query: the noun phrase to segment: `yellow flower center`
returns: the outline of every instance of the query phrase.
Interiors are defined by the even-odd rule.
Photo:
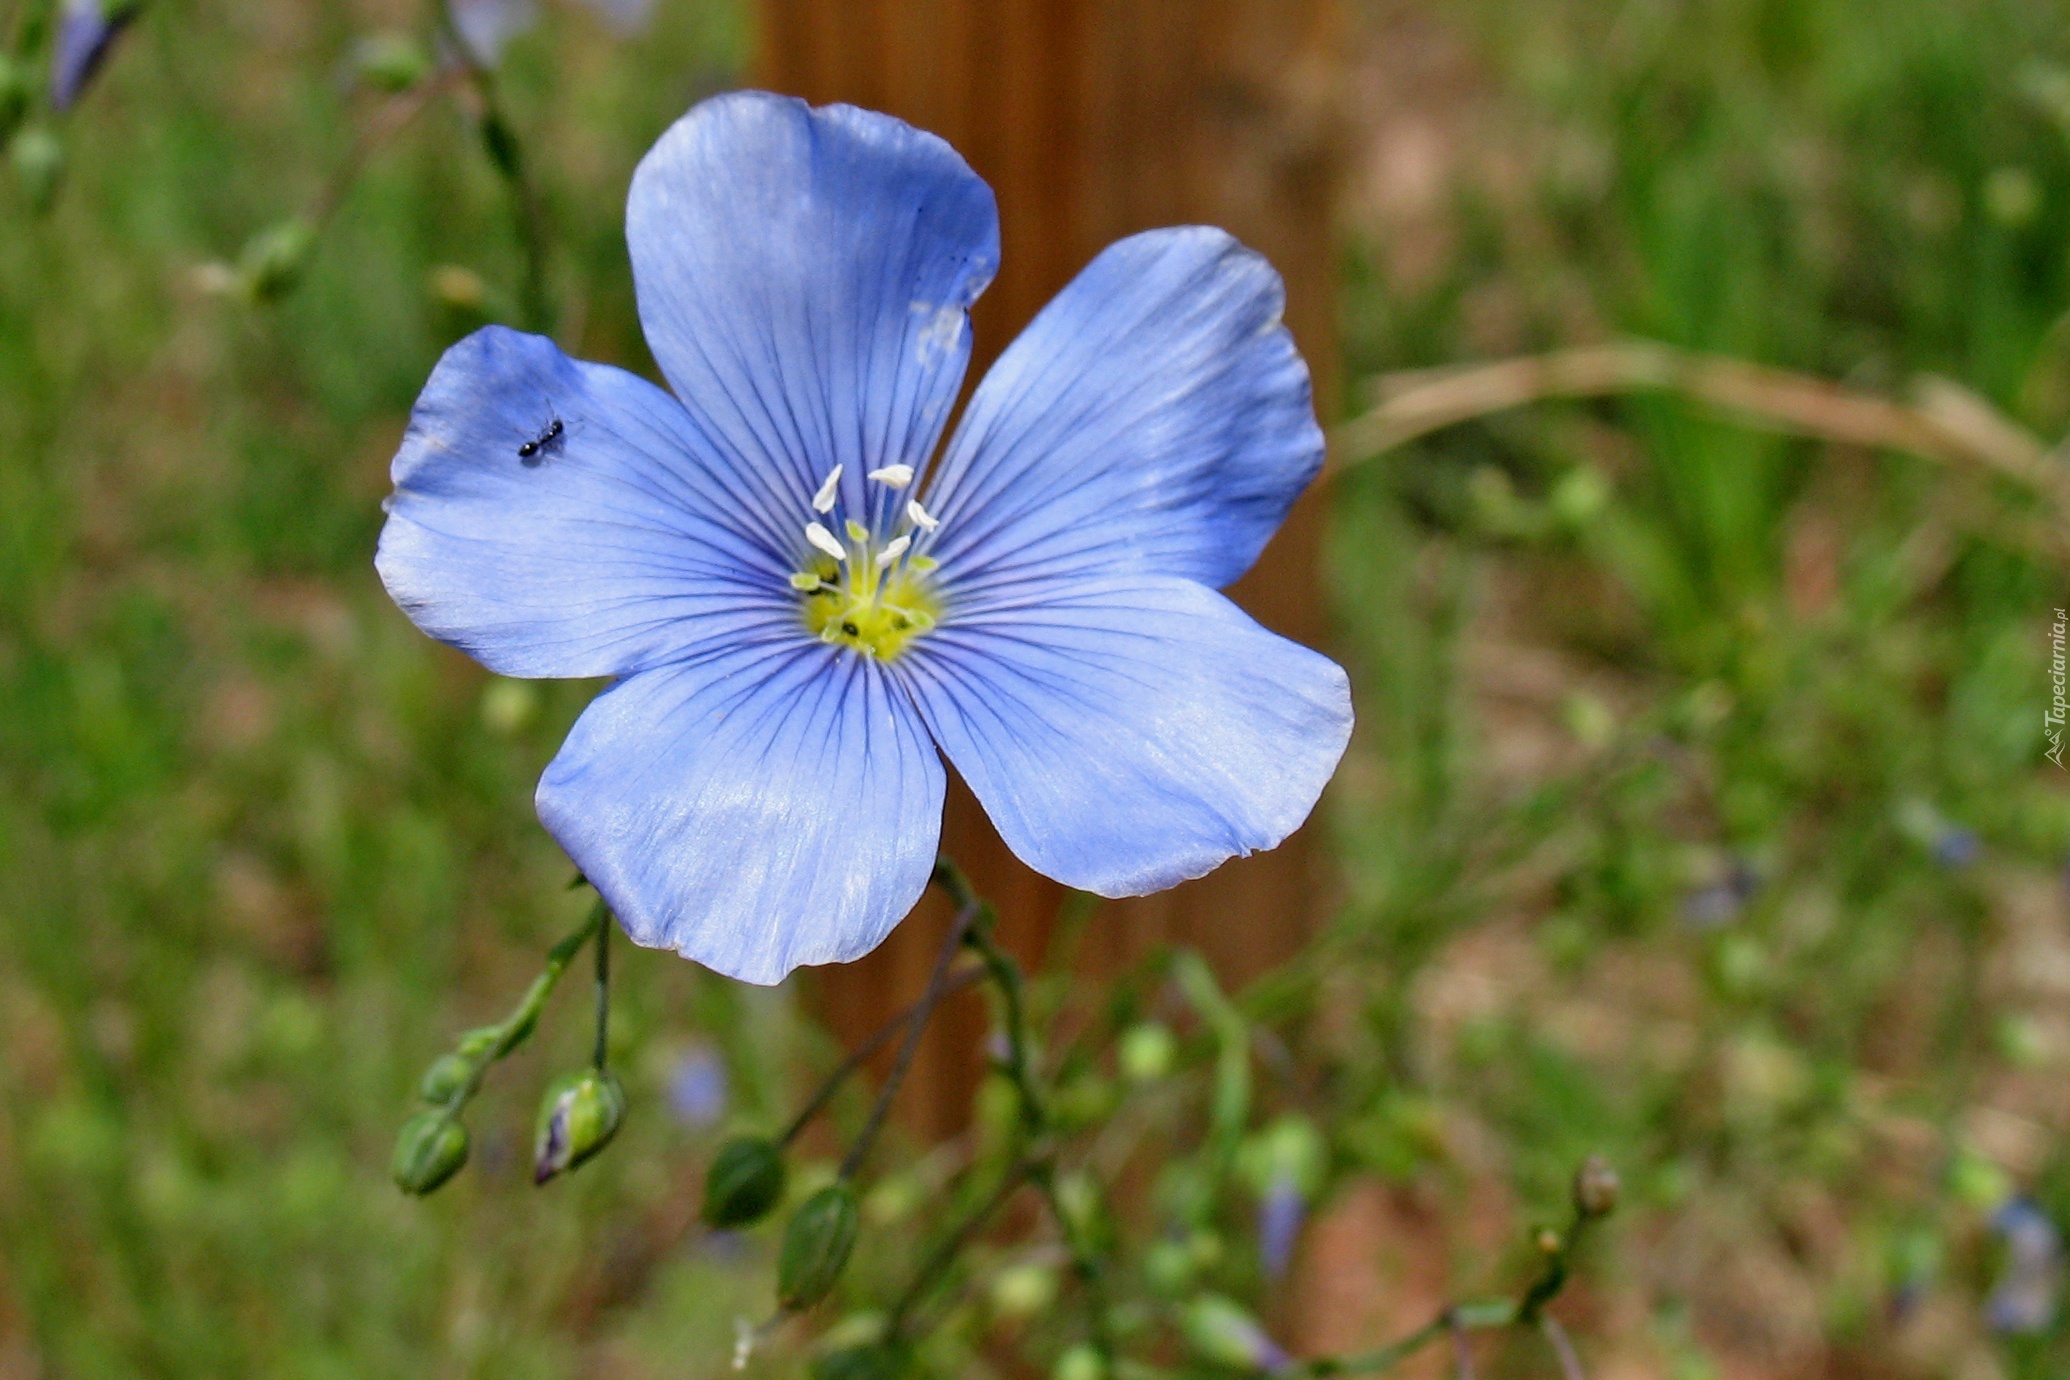
[[[886,662],[895,658],[915,639],[935,627],[941,610],[930,579],[937,562],[914,547],[926,545],[940,524],[916,498],[908,498],[892,533],[878,532],[851,518],[839,524],[846,540],[826,524],[836,520],[843,466],[835,465],[811,500],[812,517],[803,526],[806,550],[802,568],[790,576],[790,585],[801,597],[801,615],[806,628],[826,644],[843,645]],[[869,472],[866,480],[898,493],[915,481],[914,467],[895,463]]]
[[[818,587],[803,594],[802,611],[805,627],[824,642],[848,646],[884,661],[896,659],[914,639],[936,626],[940,605],[923,577],[903,568],[878,577],[881,573],[867,563],[854,583],[845,580],[835,563],[827,559],[812,572],[819,580]]]

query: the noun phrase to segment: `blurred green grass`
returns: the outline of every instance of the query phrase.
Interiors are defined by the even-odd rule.
[[[530,787],[589,687],[497,683],[412,631],[370,570],[388,457],[437,351],[482,318],[452,286],[479,279],[493,316],[521,273],[508,205],[458,113],[438,104],[368,165],[295,294],[260,312],[208,295],[197,269],[313,201],[369,111],[340,75],[353,38],[404,13],[333,4],[153,7],[65,132],[71,171],[48,219],[0,193],[0,1376],[716,1374],[737,1312],[766,1309],[766,1274],[684,1243],[706,1131],[638,1115],[621,1147],[552,1194],[531,1192],[514,1138],[546,1076],[580,1058],[583,1021],[563,1021],[490,1083],[476,1169],[429,1203],[404,1202],[385,1181],[387,1146],[421,1065],[460,1028],[498,1014],[581,904],[529,810]],[[1691,1380],[1730,1365],[1776,1374],[2059,1373],[2057,1336],[1990,1343],[1977,1308],[1998,1267],[1984,1219],[2011,1185],[2070,1215],[2060,1084],[2070,1013],[2033,968],[2061,950],[2065,780],[2038,758],[2047,616],[2065,580],[1991,531],[2024,497],[1926,464],[1762,436],[1669,398],[1514,413],[1432,438],[1343,484],[1330,574],[1364,723],[1336,808],[1349,899],[1335,939],[1361,966],[1351,1033],[1303,1049],[1326,1065],[1341,1166],[1407,1186],[1499,1177],[1528,1214],[1549,1214],[1578,1155],[1608,1147],[1630,1171],[1635,1210],[1594,1264],[1614,1344]],[[1409,275],[1384,237],[1355,247],[1344,293],[1350,377],[1632,333],[1895,390],[1923,371],[1959,379],[2050,440],[2070,422],[2070,46],[2058,11],[2034,0],[1563,0],[1530,7],[1444,0],[1429,7],[1468,69],[1437,270]],[[630,167],[670,118],[739,71],[745,39],[734,6],[678,0],[638,43],[614,44],[572,7],[512,49],[508,89],[558,232],[552,279],[571,350],[645,370],[619,231]],[[721,1045],[741,1108],[769,1107],[798,1040],[782,1006],[670,963],[623,963],[619,1029],[637,1101],[660,1107],[678,1053]]]

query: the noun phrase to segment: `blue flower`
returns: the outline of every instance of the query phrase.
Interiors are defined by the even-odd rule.
[[[60,17],[53,50],[49,96],[52,107],[62,112],[74,103],[101,66],[118,36],[136,16],[139,0],[67,0]]]
[[[1144,233],[1109,247],[1046,309],[981,382],[940,458],[933,459],[971,351],[967,311],[995,273],[999,225],[991,192],[944,142],[878,113],[741,92],[701,103],[662,137],[633,177],[627,230],[643,331],[674,395],[618,369],[571,360],[546,339],[491,326],[450,349],[421,393],[399,453],[376,565],[392,596],[420,627],[506,676],[617,678],[585,711],[539,783],[540,817],[640,944],[672,948],[727,975],[769,984],[801,964],[852,960],[873,949],[922,894],[935,861],[948,758],[1021,860],[1064,884],[1110,897],[1154,892],[1282,840],[1305,819],[1345,748],[1352,718],[1345,674],[1324,657],[1265,631],[1214,590],[1246,571],[1323,458],[1305,367],[1281,321],[1282,285],[1267,263],[1218,230],[1194,227]]]
[[[1992,1329],[2005,1334],[2030,1335],[2048,1331],[2054,1323],[2061,1286],[2063,1250],[2061,1235],[2052,1219],[2029,1199],[2018,1197],[2010,1199],[1993,1215],[1991,1226],[2005,1243],[2004,1269],[1986,1301],[1986,1317]]]
[[[499,64],[508,42],[535,26],[539,18],[538,0],[452,0],[449,12],[454,27],[476,61],[491,67]],[[584,0],[616,36],[628,38],[644,32],[651,18],[653,0]]]

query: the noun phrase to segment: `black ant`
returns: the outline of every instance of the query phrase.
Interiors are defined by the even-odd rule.
[[[536,437],[520,445],[517,449],[518,456],[527,468],[537,467],[547,455],[558,453],[564,441],[565,425],[559,417],[555,416],[547,427]]]

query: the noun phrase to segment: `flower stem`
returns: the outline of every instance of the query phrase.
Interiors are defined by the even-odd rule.
[[[777,1140],[779,1145],[788,1146],[827,1104],[851,1075],[879,1052],[914,1020],[923,1016],[927,1004],[924,998],[916,1001],[884,1023],[827,1075]],[[941,995],[945,998],[972,985],[985,975],[982,967],[968,967],[952,973]]]
[[[1052,1127],[1046,1102],[1031,1066],[1022,974],[1016,961],[993,941],[990,928],[995,915],[989,904],[979,900],[966,875],[946,856],[937,863],[936,880],[963,907],[978,906],[981,916],[969,929],[965,940],[978,954],[1001,996],[1007,1052],[1002,1068],[1017,1094],[1021,1124],[1031,1147],[1022,1170],[1041,1195],[1062,1236],[1075,1273],[1086,1293],[1089,1330],[1095,1347],[1111,1358],[1114,1344],[1108,1326],[1104,1264],[1072,1213],[1066,1210],[1057,1190],[1054,1147],[1048,1143]]]
[[[613,925],[607,913],[601,916],[595,943],[595,1030],[593,1054],[593,1066],[600,1072],[604,1071],[607,1063],[609,1008],[609,964],[610,938]]]
[[[437,29],[466,72],[481,104],[480,125],[485,152],[510,189],[517,215],[517,230],[526,265],[520,304],[526,327],[544,331],[550,323],[546,292],[547,234],[543,203],[527,169],[521,143],[502,106],[495,72],[481,61],[459,31],[446,0],[435,0],[433,7]]]
[[[838,1177],[844,1181],[851,1179],[864,1161],[882,1129],[892,1103],[906,1075],[932,1013],[947,992],[950,966],[982,908],[972,903],[961,907],[948,929],[923,994],[907,1027],[893,1064],[864,1127],[841,1164]]]
[[[895,1341],[900,1338],[907,1318],[930,1288],[977,1232],[1029,1179],[1029,1165],[1023,1161],[1011,1167],[990,1195],[933,1248],[890,1310],[884,1334]]]
[[[514,1052],[533,1033],[545,1005],[567,967],[584,944],[604,925],[608,916],[608,905],[599,897],[581,924],[550,949],[543,971],[532,981],[524,996],[503,1022],[492,1028],[496,1034],[485,1056],[480,1059],[467,1081],[444,1106],[449,1115],[456,1115],[480,1088],[490,1066]]]

